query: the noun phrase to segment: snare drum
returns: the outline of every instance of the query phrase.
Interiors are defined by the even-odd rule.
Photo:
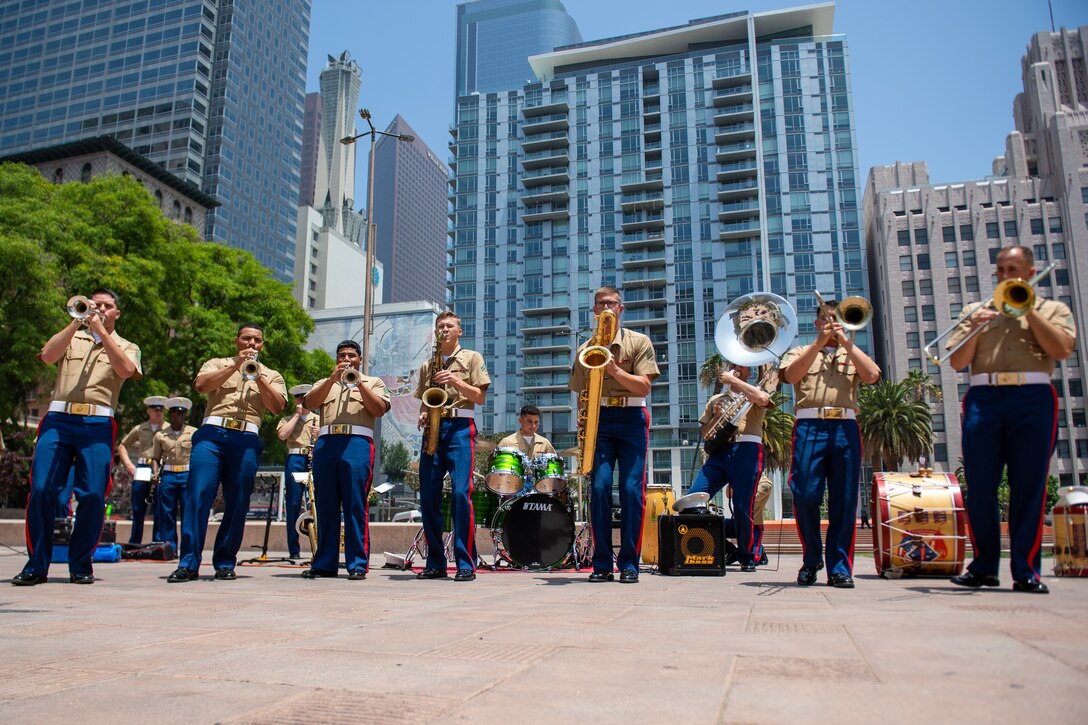
[[[542,454],[533,461],[534,479],[534,489],[540,493],[557,494],[567,488],[568,482],[566,477],[563,459],[554,454]]]
[[[882,576],[888,571],[909,575],[955,576],[961,573],[965,557],[967,533],[965,512],[960,486],[954,475],[940,472],[916,478],[907,473],[875,472],[872,479],[873,533],[874,557],[877,573]]]
[[[1058,490],[1059,498],[1053,509],[1054,547],[1054,573],[1058,576],[1072,576],[1083,577],[1088,576],[1088,536],[1085,531],[1088,520],[1088,487],[1080,486],[1062,487]]]
[[[671,484],[649,484],[646,488],[646,497],[645,510],[643,516],[643,526],[641,556],[642,562],[648,564],[657,564],[659,558],[658,541],[659,517],[672,513],[672,506],[675,501],[675,495]]]
[[[518,493],[524,487],[529,470],[529,462],[519,449],[510,447],[496,449],[485,483],[488,489],[496,494],[508,496]]]
[[[572,551],[575,534],[574,520],[570,510],[557,497],[540,493],[532,493],[506,501],[497,512],[492,532],[497,554],[504,558],[516,567],[527,569],[550,569],[560,566]]]

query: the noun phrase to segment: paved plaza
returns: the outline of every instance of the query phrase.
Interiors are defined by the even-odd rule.
[[[173,563],[98,564],[94,586],[69,585],[65,565],[55,565],[45,586],[0,588],[0,722],[135,722],[222,723],[553,722],[656,723],[1088,722],[1088,580],[1047,577],[1049,596],[960,589],[941,579],[884,580],[875,576],[872,559],[859,557],[855,590],[795,586],[798,556],[774,557],[754,575],[731,569],[725,578],[643,575],[638,585],[587,583],[585,572],[481,572],[476,582],[416,581],[412,573],[375,567],[366,581],[300,579],[300,568],[270,565],[240,567],[236,582],[213,581],[206,565],[198,583],[166,584]],[[25,558],[8,551],[0,560],[4,582],[19,571]]]

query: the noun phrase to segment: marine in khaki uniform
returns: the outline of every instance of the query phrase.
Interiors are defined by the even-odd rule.
[[[244,531],[245,517],[263,445],[258,433],[264,413],[278,414],[288,402],[282,375],[257,361],[265,342],[263,329],[255,323],[244,323],[239,329],[234,342],[237,352],[235,357],[209,359],[201,368],[194,383],[195,390],[207,396],[206,416],[194,437],[188,484],[185,497],[179,567],[167,579],[173,584],[197,579],[207,532],[208,517],[218,489],[222,484],[224,511],[215,541],[212,561],[217,581],[237,579],[234,570]],[[254,376],[242,372],[252,364],[256,368]]]
[[[158,481],[155,498],[155,540],[170,543],[176,552],[178,547],[177,515],[188,479],[193,435],[197,429],[185,423],[193,402],[186,397],[172,397],[165,400],[169,425],[157,431],[154,437],[150,457],[154,479]]]
[[[22,571],[12,579],[14,585],[25,586],[45,583],[52,555],[53,525],[57,502],[73,467],[78,510],[69,545],[70,582],[85,584],[94,583],[92,556],[104,526],[105,497],[109,487],[116,431],[115,410],[122,385],[126,379],[142,377],[140,348],[116,334],[115,325],[121,313],[116,292],[99,288],[90,295],[90,312],[84,318],[75,318],[48,340],[37,357],[46,365],[60,364],[50,405],[39,427],[31,471],[31,487],[27,509],[26,531],[29,557]]]
[[[519,431],[504,438],[498,443],[498,448],[517,448],[523,455],[532,460],[546,454],[555,454],[555,449],[549,440],[537,432],[540,424],[540,411],[536,406],[526,405],[521,408],[519,415]]]
[[[318,434],[318,417],[303,405],[306,394],[313,388],[308,384],[293,386],[289,392],[294,398],[296,408],[291,415],[280,422],[277,428],[277,437],[286,443],[287,451],[284,468],[285,518],[288,523],[287,530],[287,538],[289,557],[297,559],[300,555],[299,533],[294,523],[299,515],[303,493],[303,484],[296,481],[293,474],[309,470],[311,453]]]
[[[358,373],[361,360],[361,347],[356,341],[344,340],[337,347],[337,366],[329,377],[315,383],[305,399],[304,406],[319,413],[321,426],[313,454],[313,473],[318,545],[309,570],[302,572],[304,578],[334,577],[338,574],[341,512],[343,514],[345,566],[349,580],[365,580],[369,563],[369,498],[375,455],[374,430],[377,420],[390,409],[390,394],[382,379]],[[356,381],[345,381],[344,374],[349,370],[359,375]]]
[[[613,581],[612,505],[613,470],[618,467],[621,507],[621,544],[616,564],[620,571],[620,582],[637,583],[645,505],[646,461],[648,447],[649,415],[645,400],[650,393],[652,381],[660,374],[652,341],[645,335],[620,326],[620,316],[624,308],[619,291],[612,287],[602,287],[595,292],[593,314],[598,317],[608,308],[617,315],[617,330],[609,346],[613,358],[604,368],[602,400],[591,479],[591,525],[594,532],[593,570],[590,582]],[[579,392],[585,389],[588,381],[588,371],[579,361],[576,355],[568,383],[569,390]],[[579,352],[588,345],[588,341],[579,348]]]
[[[788,350],[781,360],[781,380],[794,386],[796,419],[789,484],[794,496],[795,520],[803,548],[803,565],[798,574],[797,583],[803,586],[814,584],[820,564],[826,563],[829,585],[841,588],[854,588],[852,574],[857,503],[861,469],[861,437],[856,418],[858,407],[857,390],[859,383],[872,384],[879,380],[881,370],[866,353],[856,346],[834,317],[835,303],[830,301],[819,310],[815,323],[817,334],[813,343]],[[829,520],[825,554],[822,550],[820,508],[826,488],[828,494]]]
[[[434,373],[433,382],[445,390],[449,398],[442,412],[435,455],[428,455],[421,449],[420,464],[420,494],[422,521],[428,548],[427,566],[417,576],[422,579],[446,578],[447,568],[442,541],[443,529],[441,510],[443,477],[449,472],[452,487],[450,508],[453,531],[454,552],[457,569],[455,581],[474,581],[477,558],[475,543],[475,518],[471,500],[474,455],[476,434],[474,407],[484,405],[491,380],[482,356],[477,352],[462,348],[459,343],[461,332],[460,318],[452,312],[444,312],[436,318],[435,335],[443,340],[440,347],[441,369]],[[413,397],[422,399],[425,390],[431,387],[433,358],[420,367],[419,383]],[[418,427],[423,430],[427,423],[427,409],[421,402]]]
[[[117,449],[119,458],[132,478],[131,495],[132,525],[128,544],[141,545],[145,518],[149,506],[148,496],[152,489],[151,481],[152,477],[151,456],[154,436],[162,427],[164,407],[167,398],[160,396],[151,396],[144,399],[148,420],[132,428],[122,440]],[[159,541],[157,529],[153,529],[153,540]],[[153,520],[155,514],[153,508],[152,512]]]
[[[963,458],[968,491],[966,507],[975,557],[963,574],[952,579],[955,584],[973,588],[999,585],[1000,529],[997,493],[1003,469],[1007,467],[1009,487],[1009,524],[1011,571],[1016,591],[1047,594],[1048,588],[1041,580],[1041,535],[1049,463],[1055,446],[1058,404],[1051,378],[1057,361],[1067,359],[1073,352],[1076,332],[1073,317],[1067,305],[1036,295],[1034,307],[1020,317],[1001,316],[992,306],[980,310],[978,305],[964,308],[959,326],[946,343],[951,349],[975,328],[985,327],[949,357],[950,365],[958,371],[970,365],[970,386],[963,400],[962,434]],[[1028,280],[1036,274],[1031,248],[1015,246],[1003,249],[996,259],[997,282],[1014,279]]]

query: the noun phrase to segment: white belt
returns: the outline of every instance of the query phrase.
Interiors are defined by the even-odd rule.
[[[308,455],[311,451],[311,447],[303,447],[301,448],[291,448],[287,450],[288,455]]]
[[[203,419],[203,425],[210,425],[243,432],[257,434],[260,428],[255,424],[240,420],[218,416],[209,416]]]
[[[1049,374],[1041,372],[999,372],[975,374],[970,376],[970,386],[997,386],[1043,384],[1051,384],[1051,378]]]
[[[474,419],[474,409],[468,408],[443,408],[441,416],[443,418],[467,418]]]
[[[178,472],[186,472],[190,469],[188,465],[164,465],[162,469],[165,472],[169,472],[173,473]]]
[[[646,403],[646,397],[606,396],[601,398],[601,406],[606,407],[645,407]]]
[[[49,404],[48,411],[64,413],[81,416],[96,416],[113,417],[115,411],[111,407],[79,402],[54,401]]]
[[[795,419],[823,419],[828,420],[845,419],[856,420],[856,412],[852,409],[840,407],[816,407],[812,408],[803,408],[795,411]]]
[[[737,443],[749,442],[750,443],[762,443],[762,437],[757,435],[749,434],[742,434],[736,436],[735,441]]]
[[[151,466],[151,458],[137,458],[134,465],[142,465]]]
[[[319,432],[319,436],[330,435],[355,435],[373,438],[373,432],[371,428],[363,426],[344,424],[333,424],[320,427]]]

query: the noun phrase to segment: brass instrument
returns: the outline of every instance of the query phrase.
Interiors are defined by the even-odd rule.
[[[74,295],[68,299],[66,306],[66,310],[70,317],[76,320],[86,323],[87,319],[96,314],[101,315],[101,312],[96,309],[92,300],[82,295]]]
[[[445,389],[437,384],[435,380],[437,374],[443,367],[441,348],[446,339],[446,332],[436,332],[435,341],[431,362],[429,387],[423,392],[422,403],[427,409],[427,420],[424,432],[424,453],[431,456],[436,452],[443,407],[449,402],[449,396]]]
[[[940,341],[952,334],[960,325],[971,320],[977,314],[986,310],[996,310],[1006,317],[1017,318],[1026,314],[1035,307],[1035,287],[1055,270],[1059,263],[1052,262],[1028,281],[1019,278],[1004,280],[995,287],[992,299],[979,306],[963,319],[956,322],[926,345],[923,349],[923,354],[934,364],[939,366],[947,360],[965,344],[988,327],[989,323],[975,327],[944,354],[939,357],[934,350]]]
[[[798,332],[797,316],[787,300],[772,293],[757,292],[737,298],[730,304],[719,318],[715,331],[715,343],[720,353],[729,361],[740,366],[751,367],[771,363],[756,385],[769,392],[777,385],[779,359],[788,349]],[[715,405],[715,415],[703,437],[705,450],[708,455],[714,453],[732,440],[738,429],[738,424],[753,403],[741,392],[729,390]]]
[[[596,318],[596,329],[587,346],[578,353],[577,361],[589,371],[586,386],[579,395],[578,454],[578,470],[584,475],[589,475],[593,466],[604,378],[604,368],[612,359],[612,354],[608,346],[616,334],[618,323],[617,316],[610,309],[604,309]]]
[[[258,354],[253,357],[242,364],[241,369],[243,380],[250,381],[256,380],[260,374],[260,366],[257,360]]]
[[[308,537],[311,549],[312,558],[316,553],[318,542],[316,520],[316,503],[312,471],[312,456],[308,456],[307,460],[306,495],[304,503],[304,509],[298,517],[295,524],[298,533]]]
[[[862,296],[850,296],[837,303],[833,318],[846,330],[854,334],[868,325],[873,315],[873,308],[871,303]],[[818,290],[813,290],[821,312],[826,303]]]
[[[357,387],[361,380],[361,373],[357,368],[349,367],[343,371],[340,382],[344,387],[349,389]]]

